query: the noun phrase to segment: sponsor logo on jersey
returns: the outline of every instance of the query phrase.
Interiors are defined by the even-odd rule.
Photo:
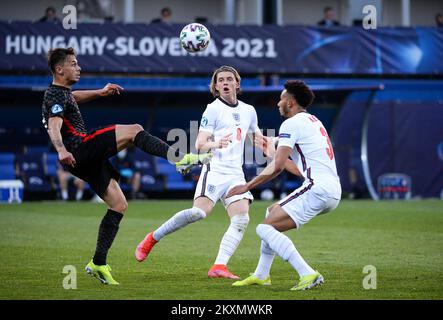
[[[291,134],[285,133],[280,133],[279,136],[279,138],[290,138],[291,136]]]
[[[61,105],[57,104],[56,104],[52,106],[51,111],[54,114],[58,113],[63,112],[63,107]]]
[[[240,122],[240,114],[238,113],[232,113],[232,115],[233,117],[236,122]]]
[[[206,127],[208,124],[208,119],[204,116],[203,116],[201,121],[201,125],[202,127]]]

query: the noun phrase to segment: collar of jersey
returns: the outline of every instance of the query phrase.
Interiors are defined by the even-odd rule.
[[[238,104],[238,99],[236,104],[231,104],[226,101],[220,97],[218,97],[219,100],[226,105],[232,108],[233,108],[237,107],[239,103]]]
[[[63,86],[58,85],[51,83],[50,86],[51,86],[63,89],[70,91],[71,91],[71,89]]]

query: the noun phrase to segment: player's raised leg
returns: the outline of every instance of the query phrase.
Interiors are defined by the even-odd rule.
[[[141,262],[145,260],[155,244],[167,235],[176,231],[190,224],[205,218],[212,210],[214,203],[209,199],[205,197],[201,197],[194,200],[193,208],[186,209],[178,212],[154,231],[147,234],[147,235],[138,245],[135,252],[135,257],[137,261]]]
[[[111,179],[106,192],[103,196],[103,198],[109,208],[102,220],[99,228],[96,249],[93,259],[89,262],[85,269],[87,273],[88,273],[95,277],[105,284],[118,285],[119,283],[115,281],[110,273],[111,269],[107,262],[107,254],[116,236],[119,229],[119,224],[123,217],[123,213],[127,210],[128,205],[123,193],[118,184],[114,179]]]
[[[130,145],[133,144],[138,148],[146,152],[147,153],[167,159],[168,159],[168,151],[170,150],[170,146],[162,140],[157,137],[153,136],[146,131],[144,129],[141,125],[137,124],[133,124],[129,125],[116,125],[116,139],[118,152],[124,149]]]
[[[152,135],[148,132],[139,124],[133,124],[131,125],[116,125],[116,134],[117,150],[120,151],[132,144],[147,153],[164,158],[172,163],[172,159],[178,156],[178,161],[176,165],[178,169],[184,172],[188,171],[192,166],[209,162],[213,154],[187,154],[180,152],[176,155],[177,150],[171,147],[165,142],[157,137]],[[181,167],[186,166],[186,169]]]
[[[243,237],[249,222],[249,199],[242,199],[230,204],[227,209],[229,215],[231,219],[231,222],[221,241],[217,257],[213,265],[208,272],[208,276],[212,278],[219,278],[240,279],[239,277],[233,274],[228,270],[227,265],[230,259],[236,250]]]

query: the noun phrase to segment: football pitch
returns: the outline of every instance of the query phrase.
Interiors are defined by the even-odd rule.
[[[298,231],[286,232],[308,263],[324,275],[325,285],[306,292],[288,291],[298,281],[298,276],[288,263],[276,257],[271,273],[272,286],[231,287],[232,280],[207,278],[207,272],[217,254],[219,243],[230,222],[220,203],[209,217],[167,237],[157,244],[145,262],[139,264],[134,258],[134,249],[147,232],[157,227],[174,213],[191,205],[191,201],[160,201],[150,200],[131,202],[108,258],[115,279],[120,282],[120,286],[105,286],[84,273],[84,267],[93,255],[98,227],[106,209],[104,204],[87,203],[38,202],[15,205],[0,205],[0,299],[144,299],[167,300],[280,300],[323,299],[443,299],[443,201],[434,200],[401,202],[397,201],[342,201],[337,210],[314,219]],[[254,271],[259,255],[260,241],[255,232],[256,225],[261,222],[269,202],[255,201],[250,210],[251,221],[243,240],[229,264],[230,270],[244,278]],[[72,281],[76,275],[76,289],[65,289],[63,285],[66,276]],[[376,273],[363,271],[367,265],[375,267]],[[73,266],[68,273],[63,273],[64,266]],[[368,285],[374,289],[364,289],[364,283]]]

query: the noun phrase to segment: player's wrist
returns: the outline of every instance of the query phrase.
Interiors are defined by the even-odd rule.
[[[106,95],[106,89],[104,88],[100,89],[98,91],[98,96],[101,97],[105,97]]]
[[[219,141],[214,141],[210,142],[205,145],[205,149],[210,150],[221,148],[221,142]]]
[[[62,147],[59,147],[56,149],[58,154],[59,154],[59,155],[67,152],[67,150],[65,146],[60,146]]]

